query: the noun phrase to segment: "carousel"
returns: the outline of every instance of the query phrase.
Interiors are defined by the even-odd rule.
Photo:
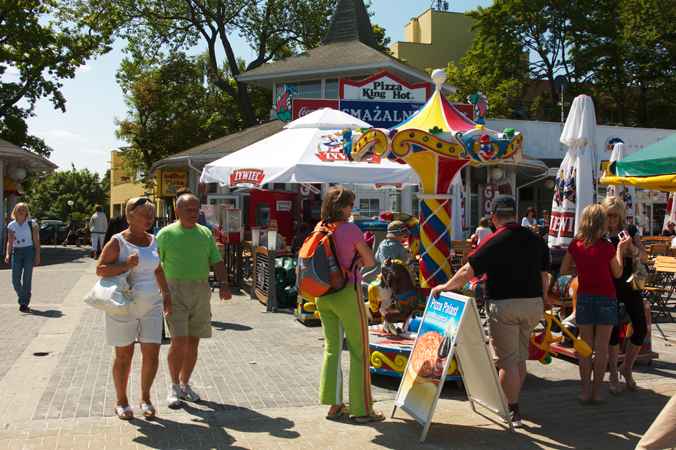
[[[408,165],[416,172],[420,181],[419,254],[413,256],[412,261],[389,261],[383,268],[382,275],[368,287],[369,309],[374,320],[383,322],[369,327],[371,373],[401,377],[416,338],[419,321],[416,314],[424,309],[429,288],[447,281],[452,274],[451,265],[453,216],[461,213],[453,208],[452,184],[462,187],[458,180],[462,168],[502,165],[518,165],[523,159],[523,135],[511,128],[500,131],[491,130],[460,113],[441,93],[441,88],[446,79],[445,71],[438,69],[431,74],[436,88],[434,94],[420,110],[404,122],[389,130],[372,128],[355,137],[350,156],[356,161],[377,157]],[[447,379],[460,380],[455,360],[449,368]],[[401,301],[406,295],[412,285],[416,291],[416,300]]]

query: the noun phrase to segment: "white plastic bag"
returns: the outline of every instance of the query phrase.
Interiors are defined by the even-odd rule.
[[[128,281],[128,271],[126,273],[113,277],[100,278],[89,293],[85,296],[84,301],[89,306],[103,311],[112,316],[123,317],[129,315],[129,306],[132,301],[131,290]]]

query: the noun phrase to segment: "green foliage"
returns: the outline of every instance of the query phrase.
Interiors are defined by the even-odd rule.
[[[125,59],[117,75],[118,81],[124,93],[128,109],[128,117],[117,122],[117,136],[130,144],[122,150],[131,172],[147,174],[153,163],[170,155],[239,130],[245,125],[237,103],[227,94],[208,83],[208,65],[204,57],[192,58],[182,53],[168,55],[166,60],[158,62],[141,59]],[[251,97],[256,114],[262,116],[270,110],[270,95],[261,93],[256,89],[250,89]],[[234,85],[235,81],[229,80],[230,85]]]
[[[247,126],[255,125],[259,119],[267,119],[267,113],[259,118],[252,97],[256,96],[247,85],[233,80],[245,70],[250,70],[268,62],[318,45],[323,36],[336,0],[219,0],[215,1],[193,0],[68,0],[72,17],[96,18],[105,22],[107,27],[118,30],[118,34],[127,40],[133,59],[165,60],[167,55],[190,50],[197,46],[206,47],[206,65],[209,82],[235,101],[243,124]],[[233,35],[241,36],[255,53],[255,58],[245,66],[241,65],[231,41]]]
[[[84,21],[76,25],[64,16],[61,2],[53,0],[0,1],[0,97],[0,137],[26,149],[48,157],[51,150],[42,140],[27,134],[26,118],[32,115],[36,102],[42,98],[48,98],[56,109],[65,111],[66,101],[61,92],[62,80],[75,77],[75,70],[90,58],[108,51],[108,36],[92,28]]]
[[[107,205],[109,192],[102,183],[99,175],[88,170],[76,170],[74,166],[70,170],[55,172],[43,178],[30,177],[25,183],[26,193],[32,215],[39,219],[56,219],[67,220],[71,214],[74,219],[87,218],[93,214],[95,204]],[[69,199],[75,203],[71,208],[68,204]]]
[[[372,24],[372,31],[376,41],[376,45],[377,49],[387,54],[391,54],[390,45],[391,39],[387,36],[385,28],[377,24]]]
[[[457,65],[449,65],[449,82],[459,87],[458,100],[479,89],[489,97],[491,116],[512,117],[528,117],[547,120],[559,120],[561,102],[553,79],[564,74],[570,83],[566,92],[566,104],[578,93],[592,94],[596,102],[598,119],[603,123],[671,128],[676,127],[676,107],[673,100],[676,96],[676,9],[672,0],[580,0],[573,2],[554,2],[550,0],[496,0],[491,7],[478,9],[468,14],[476,20],[476,36],[472,47]]]
[[[528,78],[526,55],[519,40],[514,35],[494,33],[494,29],[505,20],[506,11],[488,12],[481,8],[472,16],[477,19],[476,36],[472,46],[457,64],[449,63],[447,71],[448,75],[448,82],[456,87],[457,91],[452,97],[453,101],[466,102],[466,97],[480,91],[488,97],[491,117],[521,117],[525,114],[519,102],[523,95]]]

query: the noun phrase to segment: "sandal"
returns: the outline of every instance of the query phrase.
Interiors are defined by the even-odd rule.
[[[134,417],[132,408],[128,405],[123,406],[118,404],[115,408],[115,412],[117,416],[120,420],[130,420]]]
[[[627,377],[624,371],[624,365],[620,367],[619,372],[624,380],[627,390],[632,391],[637,391],[638,389],[637,383],[633,379],[633,377],[630,379]]]
[[[154,406],[150,403],[142,402],[140,406],[141,409],[144,417],[150,419],[150,418],[154,418],[156,415],[156,411]]]
[[[618,395],[622,393],[623,389],[619,381],[617,382],[610,382],[609,386],[609,390],[610,394],[614,395]]]
[[[348,412],[346,407],[344,404],[339,406],[334,413],[327,414],[326,419],[329,420],[338,421],[342,419],[347,416],[348,416]]]
[[[353,416],[349,419],[354,422],[360,424],[364,424],[378,422],[385,420],[385,415],[381,412],[373,411],[369,414],[364,416]]]

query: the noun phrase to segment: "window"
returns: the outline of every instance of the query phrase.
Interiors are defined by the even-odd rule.
[[[309,82],[303,82],[295,84],[295,92],[294,96],[300,98],[321,98],[322,93],[321,90],[321,81],[311,81]],[[291,83],[290,86],[294,86]]]
[[[380,215],[380,199],[375,199],[361,198],[359,202],[359,215],[363,218],[368,218]]]
[[[337,79],[326,79],[325,82],[325,89],[324,98],[329,99],[339,99],[339,83]]]

